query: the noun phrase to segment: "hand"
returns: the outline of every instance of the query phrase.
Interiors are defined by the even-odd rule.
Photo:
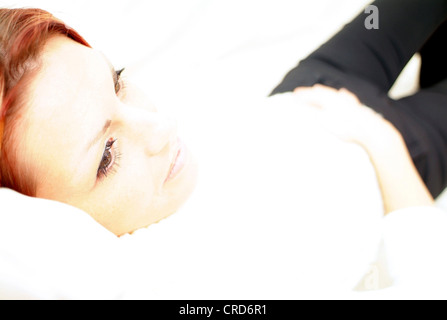
[[[348,90],[343,88],[339,90],[318,84],[311,87],[299,87],[294,90],[295,95],[306,104],[313,107],[318,114],[318,117],[325,128],[338,137],[346,141],[358,143],[362,145],[370,143],[372,139],[378,139],[384,138],[393,130],[392,134],[396,134],[397,130],[386,120],[379,114],[372,109],[362,104],[356,96]]]
[[[316,85],[310,88],[298,88],[293,92],[305,103],[313,108],[318,113],[323,125],[330,131],[342,139],[360,144],[367,152],[376,171],[377,177],[382,193],[385,211],[387,213],[406,207],[429,205],[433,205],[433,199],[414,165],[404,141],[399,131],[379,114],[362,104],[357,97],[346,89],[338,90],[321,85]]]

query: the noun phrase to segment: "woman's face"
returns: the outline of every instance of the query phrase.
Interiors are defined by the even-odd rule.
[[[176,211],[192,192],[196,179],[196,166],[186,148],[178,138],[174,121],[161,115],[145,100],[143,95],[129,84],[117,81],[117,74],[102,54],[62,36],[56,36],[47,43],[41,57],[42,67],[32,82],[27,96],[29,104],[18,124],[20,134],[19,159],[26,159],[23,165],[34,175],[37,182],[37,197],[60,201],[82,209],[88,213],[97,221],[115,234],[120,235],[147,226],[164,218]]]

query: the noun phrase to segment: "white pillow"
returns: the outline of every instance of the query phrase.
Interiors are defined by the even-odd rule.
[[[118,298],[121,292],[122,283],[116,272],[120,267],[120,251],[118,238],[101,226],[84,212],[67,205],[51,201],[27,197],[5,188],[0,188],[0,299],[99,299]]]
[[[383,235],[386,257],[390,274],[394,281],[394,285],[410,295],[427,298],[447,299],[446,289],[447,283],[447,258],[446,254],[447,246],[447,212],[434,207],[414,207],[396,211],[389,215],[384,220]]]

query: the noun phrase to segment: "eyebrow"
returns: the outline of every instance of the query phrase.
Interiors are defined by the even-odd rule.
[[[105,123],[101,130],[100,130],[90,142],[87,146],[87,150],[91,149],[95,144],[97,144],[100,139],[104,136],[106,132],[112,124],[112,120],[108,119]],[[103,52],[99,51],[100,54],[103,58],[107,64],[109,66],[113,81],[115,82],[117,77],[115,69],[113,65],[107,57]]]
[[[88,145],[87,147],[87,151],[88,150],[100,140],[105,134],[108,129],[111,125],[112,124],[112,120],[108,119],[105,123],[103,127],[95,136]]]
[[[117,75],[116,70],[112,63],[111,62],[104,53],[100,51],[101,52],[99,52],[104,59],[107,64],[108,64],[112,77],[112,78],[114,82],[115,83],[117,79]]]

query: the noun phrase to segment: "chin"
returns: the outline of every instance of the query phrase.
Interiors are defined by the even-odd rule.
[[[166,212],[165,217],[169,216],[178,211],[188,200],[190,198],[196,187],[198,178],[198,167],[197,162],[191,159],[188,164],[184,171],[175,181],[173,181],[170,189],[168,192],[169,196],[166,205]]]
[[[165,195],[160,203],[156,207],[160,208],[160,210],[156,216],[152,215],[152,222],[143,227],[145,228],[161,221],[179,211],[191,196],[195,189],[198,178],[198,166],[196,162],[191,159],[182,171],[180,175],[171,181],[169,183],[169,187],[165,191]]]

